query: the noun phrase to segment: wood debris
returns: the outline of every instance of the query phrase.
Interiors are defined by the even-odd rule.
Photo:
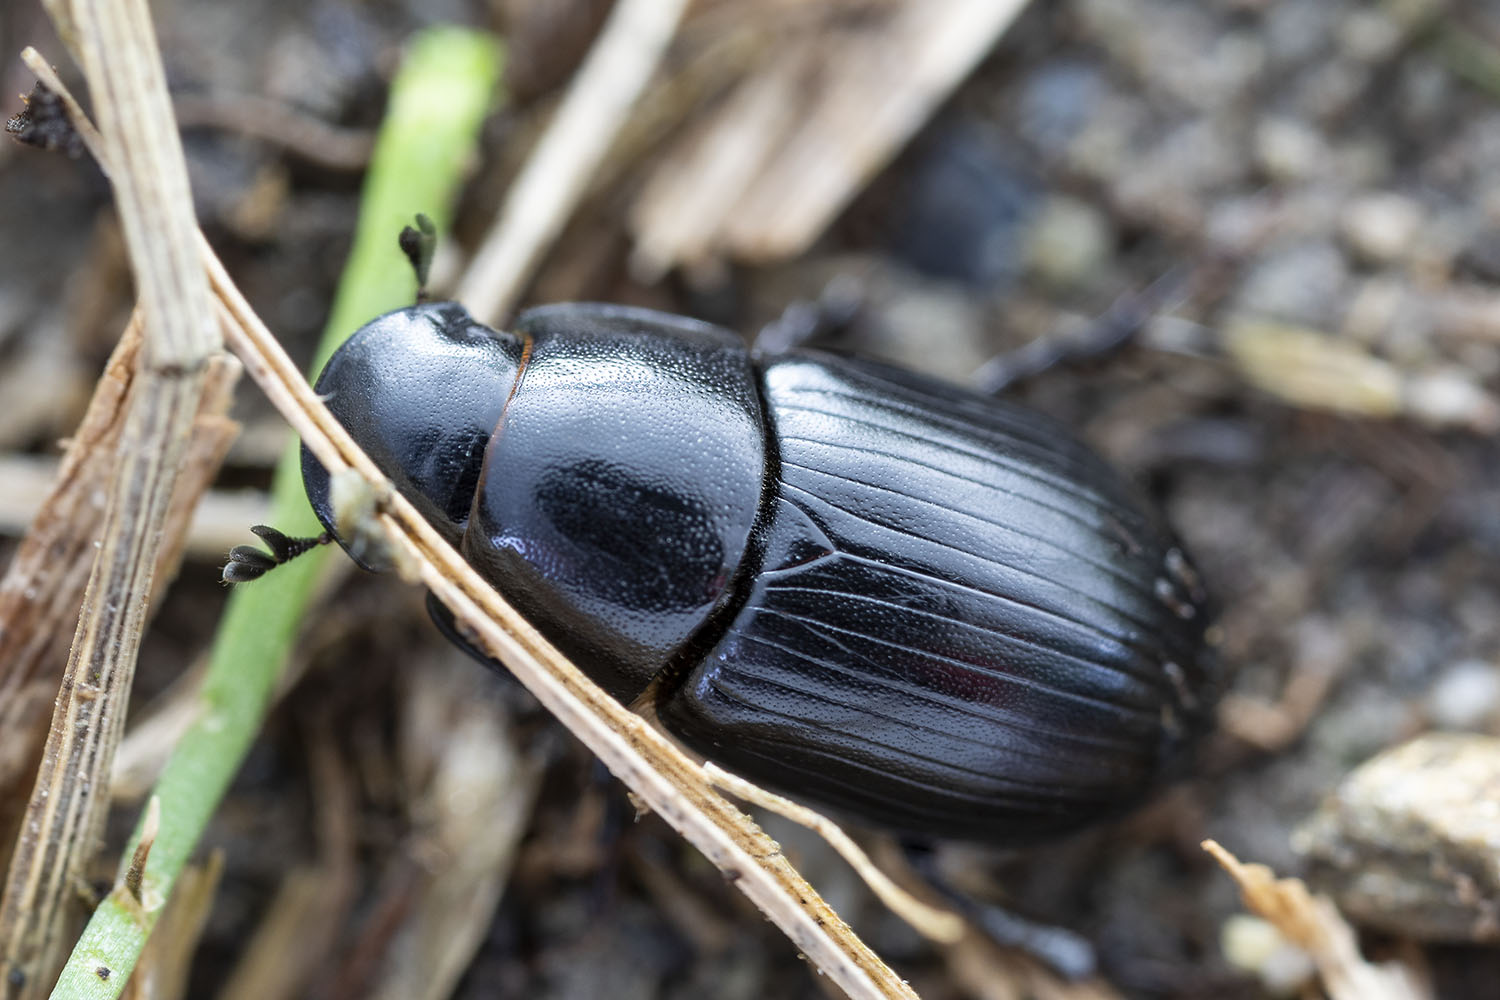
[[[1314,895],[1299,878],[1278,879],[1266,865],[1244,863],[1211,839],[1202,845],[1237,882],[1247,908],[1273,924],[1287,940],[1305,950],[1313,960],[1330,1000],[1432,1000],[1431,988],[1414,970],[1400,963],[1371,964],[1361,956],[1355,933],[1326,896]]]

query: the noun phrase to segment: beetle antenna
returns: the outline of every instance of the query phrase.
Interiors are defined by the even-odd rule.
[[[221,579],[226,585],[250,582],[260,578],[271,570],[312,549],[330,543],[333,537],[326,531],[315,537],[292,538],[267,525],[255,525],[249,530],[264,541],[270,553],[252,545],[235,546],[230,552],[228,561],[223,568]]]
[[[417,213],[415,217],[416,226],[404,226],[398,238],[398,244],[412,266],[418,282],[417,303],[425,302],[427,298],[426,288],[437,243],[437,229],[431,219],[423,213]]]
[[[38,79],[29,95],[21,95],[24,110],[6,121],[5,129],[16,141],[50,151],[61,151],[70,158],[78,158],[85,149],[84,140],[69,119],[64,99]]]

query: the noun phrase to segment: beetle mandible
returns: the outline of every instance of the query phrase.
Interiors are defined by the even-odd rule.
[[[1181,767],[1209,721],[1218,678],[1205,649],[1206,599],[1197,574],[1164,524],[1106,464],[1058,423],[1017,406],[878,363],[804,350],[761,357],[728,330],[676,316],[618,305],[566,304],[529,310],[505,333],[479,323],[459,304],[440,301],[394,311],[367,323],[331,359],[316,384],[334,415],[431,523],[542,632],[615,697],[628,703],[650,690],[660,722],[691,749],[769,787],[900,833],[1016,845],[1072,830],[1128,808]],[[304,485],[321,522],[336,536],[326,470],[304,449]]]

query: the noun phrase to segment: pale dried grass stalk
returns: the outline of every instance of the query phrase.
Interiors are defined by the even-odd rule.
[[[149,16],[144,0],[79,0],[48,5],[88,79],[102,126],[97,140],[103,163],[115,165],[110,175],[138,290],[145,337],[125,419],[99,544],[39,770],[0,901],[0,947],[6,970],[1,988],[7,997],[38,996],[46,989],[78,912],[70,903],[96,846],[106,810],[109,767],[120,736],[171,499],[213,368],[207,362],[219,349],[207,285],[192,242],[196,227],[184,163]]]
[[[0,801],[12,801],[16,781],[35,768],[43,736],[44,703],[51,703],[57,688],[56,669],[62,662],[88,577],[94,530],[102,519],[109,475],[123,425],[127,399],[140,342],[138,313],[127,325],[96,386],[92,400],[61,461],[50,491],[44,497],[32,526],[18,548],[0,584],[0,731],[7,735],[0,743]],[[0,838],[7,832],[7,824],[0,822]],[[35,741],[22,734],[37,730]]]
[[[1367,962],[1360,953],[1354,930],[1346,923],[1330,898],[1313,894],[1299,878],[1278,879],[1266,865],[1244,863],[1212,839],[1203,842],[1202,847],[1236,880],[1247,908],[1275,926],[1287,940],[1306,951],[1313,960],[1331,1000],[1432,1000],[1431,988],[1416,972],[1397,961],[1377,965]]]
[[[883,904],[926,938],[951,945],[961,938],[965,929],[964,920],[950,911],[922,902],[890,879],[840,827],[816,811],[769,792],[746,780],[730,773],[710,762],[703,765],[704,775],[711,784],[742,800],[759,806],[817,833],[851,866]]]
[[[543,254],[563,228],[667,48],[686,5],[686,0],[619,0],[549,126],[508,193],[497,220],[473,259],[457,296],[480,321],[501,323],[506,317]]]
[[[811,34],[797,34],[768,47],[765,67],[744,77],[729,100],[686,134],[660,161],[631,208],[631,227],[638,246],[631,265],[648,280],[678,265],[705,268],[725,258],[754,262],[778,261],[803,253],[930,117],[1025,7],[1027,0],[897,0],[873,6],[867,16]],[[754,4],[746,4],[747,17],[762,13]]]
[[[520,844],[529,827],[542,773],[541,759],[527,754],[517,740],[505,702],[479,690],[493,678],[476,675],[470,659],[453,654],[441,663],[431,664],[409,688],[403,728],[404,785],[418,791],[412,809],[416,827],[411,838],[424,844],[423,860],[411,891],[406,918],[391,939],[368,992],[377,1000],[443,1000],[451,994],[486,938]]]
[[[360,888],[356,861],[358,812],[354,778],[334,742],[332,729],[315,718],[305,729],[317,839],[317,861],[299,865],[286,872],[271,903],[256,928],[238,954],[233,969],[218,994],[218,1000],[289,1000],[315,992],[314,985],[326,977],[330,957],[337,949]]]

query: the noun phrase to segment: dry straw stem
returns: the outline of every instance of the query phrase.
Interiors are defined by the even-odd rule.
[[[36,516],[0,583],[0,730],[9,735],[0,748],[0,789],[15,775],[8,755],[16,750],[14,735],[28,717],[17,710],[25,688],[37,680],[46,683],[48,701],[56,692],[57,678],[48,674],[46,665],[63,652],[67,629],[75,624],[90,564],[91,532],[80,527],[97,525],[104,513],[106,489],[126,411],[126,405],[140,343],[139,312],[131,318],[96,385],[90,404],[40,502],[27,506]],[[16,479],[5,476],[8,495]]]
[[[1097,976],[1082,980],[1066,978],[1024,951],[1002,947],[978,934],[971,934],[945,952],[944,957],[949,974],[961,993],[975,1000],[1125,1000],[1114,988]]]
[[[140,313],[136,310],[97,382],[91,402],[59,461],[10,456],[0,460],[0,481],[7,485],[0,503],[0,524],[25,535],[0,582],[0,731],[8,735],[0,746],[0,796],[17,775],[15,756],[23,742],[13,735],[31,724],[28,689],[39,683],[46,686],[46,702],[51,703],[91,565],[94,536],[105,512],[107,493],[129,405],[135,391],[134,375],[141,342]],[[162,549],[157,554],[153,591],[160,593],[175,574],[182,550],[221,553],[242,540],[245,524],[265,521],[250,514],[265,508],[257,494],[221,494],[213,499],[207,517],[196,519],[186,535],[176,530],[213,478],[238,429],[225,415],[240,368],[231,356],[215,359],[216,370],[199,411],[184,468],[179,474]]]
[[[396,76],[378,150],[366,181],[356,241],[327,326],[345,333],[370,316],[408,300],[402,288],[415,283],[387,235],[418,208],[445,206],[495,79],[499,54],[490,40],[459,29],[432,29],[415,37]],[[142,895],[152,904],[168,895],[213,810],[248,747],[274,687],[281,678],[296,623],[323,560],[312,554],[284,570],[275,587],[245,589],[232,596],[195,700],[196,711],[156,784],[162,803],[162,825],[142,880]],[[127,891],[117,890],[99,907],[74,949],[55,992],[71,998],[114,996],[141,955],[141,944],[161,912],[160,906],[143,906]],[[273,491],[277,523],[316,523],[301,488],[299,448],[292,442],[279,466]],[[79,116],[75,123],[96,150],[101,147],[87,122]],[[61,94],[66,94],[44,71],[38,75]],[[99,968],[110,970],[107,980],[96,976]],[[68,102],[69,115],[79,115],[75,104]]]
[[[361,170],[368,165],[373,151],[374,137],[371,132],[329,125],[312,115],[298,111],[284,103],[255,95],[242,94],[208,97],[181,96],[175,100],[174,107],[179,127],[186,129],[205,126],[228,130],[278,146],[304,160],[330,170],[349,171]]]
[[[473,260],[456,297],[483,322],[503,323],[538,261],[567,222],[670,43],[688,0],[619,0],[546,131],[511,188],[494,225]]]
[[[38,513],[0,582],[0,732],[6,735],[0,742],[0,858],[6,859],[40,758],[58,688],[58,672],[65,659],[91,566],[93,532],[103,516],[108,483],[121,430],[140,341],[138,319],[131,318],[97,385],[92,399],[42,502],[31,509]],[[15,480],[6,477],[7,493]]]
[[[759,806],[814,831],[831,845],[861,877],[884,904],[921,934],[939,943],[952,944],[962,937],[965,927],[963,920],[950,911],[924,903],[899,886],[875,865],[866,853],[842,829],[822,815],[728,772],[711,762],[703,765],[703,773],[708,782],[742,800]]]
[[[370,963],[368,995],[374,1000],[443,1000],[451,995],[489,932],[489,926],[530,823],[543,772],[537,755],[528,754],[517,739],[503,699],[481,693],[491,678],[476,675],[472,661],[453,652],[430,664],[410,684],[402,709],[402,786],[414,790],[411,811],[417,824],[409,839],[409,855],[422,858],[414,877],[390,894],[409,915],[395,934],[370,936],[384,950],[383,959]]]
[[[145,0],[78,0],[50,5],[62,36],[69,42],[89,84],[99,115],[103,162],[117,165],[111,179],[144,317],[144,337],[134,395],[127,411],[99,544],[42,761],[0,903],[0,948],[3,952],[5,997],[38,996],[66,940],[72,911],[67,905],[95,848],[104,817],[111,760],[121,733],[160,544],[174,486],[212,370],[208,362],[220,349],[207,284],[192,242],[196,229],[184,163]]]
[[[1247,908],[1275,926],[1288,941],[1309,953],[1332,1000],[1432,1000],[1431,988],[1410,969],[1401,963],[1369,964],[1360,954],[1355,933],[1326,896],[1312,894],[1299,878],[1276,879],[1274,872],[1265,865],[1243,863],[1214,840],[1206,840],[1201,846],[1237,881]]]
[[[902,0],[877,4],[821,31],[795,33],[768,49],[765,65],[742,80],[719,108],[687,132],[659,162],[631,209],[631,227],[638,243],[632,264],[641,277],[656,277],[675,265],[702,266],[724,256],[759,262],[782,260],[804,252],[858,192],[881,170],[968,74],[1023,9],[1028,0]]]
[[[233,968],[217,994],[217,1000],[255,1000],[306,995],[320,978],[327,982],[330,955],[338,953],[340,940],[361,887],[355,855],[360,813],[354,788],[354,780],[333,741],[334,730],[323,717],[314,717],[302,726],[312,786],[313,827],[316,832],[316,860],[283,871],[278,889],[252,935],[240,946]],[[386,925],[377,902],[368,921],[378,927]],[[331,988],[324,991],[335,996],[364,995],[360,992]]]
[[[692,843],[784,931],[801,953],[853,998],[915,997],[914,992],[879,959],[797,873],[777,847],[752,821],[712,790],[700,768],[637,716],[609,697],[550,645],[485,583],[391,486],[333,418],[238,291],[200,233],[199,250],[218,298],[227,341],[256,381],[322,463],[335,475],[351,467],[367,480],[387,511],[376,519],[391,544],[487,652],[504,662],[525,686],[647,804]],[[105,906],[125,907],[115,892]]]
[[[24,494],[13,513],[21,527],[31,524],[0,582],[0,732],[6,735],[0,742],[0,864],[6,864],[47,737],[50,718],[93,559],[95,537],[105,512],[109,484],[117,463],[118,445],[132,394],[141,334],[138,311],[126,327],[96,386],[92,399],[60,462],[22,463],[20,459],[0,461],[0,476],[7,503]],[[199,412],[184,468],[179,473],[154,574],[153,592],[159,595],[176,572],[186,513],[214,476],[238,428],[225,414],[240,367],[230,355],[222,355]],[[252,503],[217,503],[221,521],[241,511],[234,521],[240,535],[213,547],[220,554],[242,538],[245,524],[266,521],[243,513]]]
[[[63,461],[45,455],[0,454],[0,480],[6,487],[0,494],[0,535],[29,537],[33,527],[66,525],[66,519],[54,516],[59,489],[68,479]],[[268,498],[264,490],[247,487],[205,490],[191,513],[191,522],[184,537],[184,554],[205,562],[219,561],[232,546],[245,543],[245,526],[270,521]],[[7,615],[0,609],[0,664],[0,715],[6,711],[4,685],[13,665],[2,650],[9,642]],[[71,561],[57,560],[42,570],[47,577],[65,573],[72,565]],[[83,579],[79,581],[78,598],[68,604],[70,622],[81,600]],[[158,559],[157,588],[161,590],[165,561]],[[0,595],[6,593],[11,576],[8,568],[4,582],[0,582]],[[103,511],[101,502],[89,523],[96,526]],[[86,559],[82,564],[85,579],[89,564]],[[222,422],[235,431],[233,422],[226,420]],[[13,556],[11,567],[17,566]]]

